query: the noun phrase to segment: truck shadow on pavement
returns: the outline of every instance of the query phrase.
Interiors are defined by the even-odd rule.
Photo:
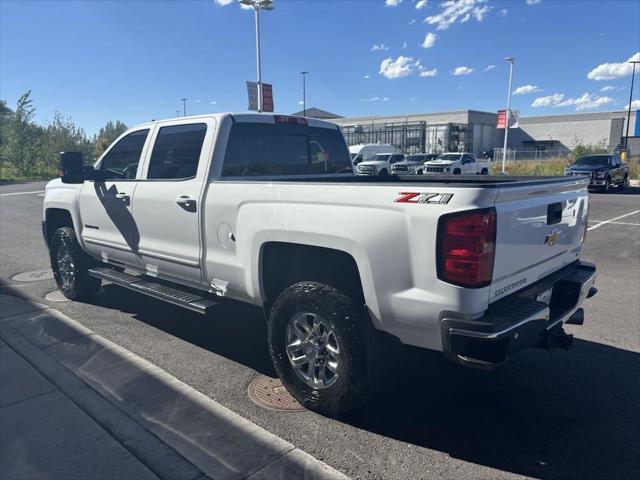
[[[454,458],[517,474],[551,480],[567,479],[640,478],[640,381],[640,354],[594,342],[577,339],[569,352],[534,350],[524,352],[500,369],[490,372],[472,370],[452,364],[438,353],[403,346],[394,353],[396,366],[378,394],[363,406],[339,419],[343,423],[399,441],[443,452]],[[275,377],[268,355],[265,323],[259,309],[234,302],[222,303],[209,318],[149,299],[141,302],[138,295],[116,287],[105,286],[106,293],[95,298],[96,305],[132,313],[140,321],[269,376]]]

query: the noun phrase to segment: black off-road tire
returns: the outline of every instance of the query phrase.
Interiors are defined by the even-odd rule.
[[[610,177],[607,177],[605,180],[605,185],[602,187],[601,192],[607,194],[605,193],[609,193],[611,190],[611,181]]]
[[[454,168],[453,175],[461,175],[461,170],[456,168],[455,170]]]
[[[56,230],[51,238],[49,251],[51,267],[53,271],[55,280],[61,292],[68,298],[72,300],[83,300],[97,293],[101,285],[101,280],[88,275],[88,269],[93,265],[93,261],[81,248],[77,241],[75,232],[72,228],[64,227]],[[71,257],[73,265],[73,281],[66,283],[64,282],[60,272],[58,260],[58,254],[62,249],[66,249]]]
[[[628,176],[626,174],[621,184],[618,185],[618,187],[620,191],[624,191],[627,188],[629,184]]]
[[[382,337],[369,322],[362,305],[354,302],[349,296],[329,285],[311,281],[294,284],[280,293],[271,310],[268,319],[268,345],[273,364],[278,375],[287,389],[301,405],[320,414],[332,417],[336,417],[362,404],[378,387],[383,376],[382,369],[377,367],[376,357],[382,357],[377,353]],[[310,311],[322,316],[336,336],[341,351],[338,366],[338,377],[334,383],[327,387],[318,389],[311,386],[299,377],[290,363],[285,347],[286,341],[286,327],[295,312]]]
[[[482,169],[480,174],[483,175],[488,175],[488,169],[484,168]]]
[[[379,172],[379,176],[386,176],[388,175],[388,171],[387,169],[383,169]]]

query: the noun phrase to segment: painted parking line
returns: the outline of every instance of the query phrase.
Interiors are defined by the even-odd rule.
[[[630,212],[626,214],[607,220],[599,222],[594,225],[587,228],[588,231],[598,228],[603,225],[612,223],[618,220],[626,217],[640,212],[640,210],[635,210],[637,211]]]
[[[617,225],[636,226],[640,226],[640,223],[622,222],[613,221],[611,222],[607,222],[610,224]],[[594,221],[593,224],[598,223],[598,221]]]
[[[43,194],[44,192],[43,190],[39,190],[37,191],[20,192],[6,193],[0,193],[0,196],[15,196],[20,195],[39,194]]]

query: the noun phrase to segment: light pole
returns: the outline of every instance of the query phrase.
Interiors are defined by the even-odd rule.
[[[179,110],[176,110],[176,117],[179,117]]]
[[[504,59],[510,64],[509,71],[508,99],[507,105],[506,120],[503,149],[502,170],[503,175],[505,172],[506,162],[508,135],[511,113],[511,105],[512,87],[513,65],[515,58],[513,57],[508,57]]]
[[[640,63],[640,61],[630,61],[629,63],[633,63],[632,77],[630,93],[628,111],[625,139],[625,157],[626,155],[629,132],[630,119],[631,111],[631,107],[633,96],[634,79],[635,73],[636,64]],[[638,119],[636,115],[636,123],[637,125]]]
[[[303,116],[306,117],[306,75],[310,72],[304,71],[302,72],[301,72],[303,83]]]
[[[239,0],[239,3],[252,7],[255,13],[256,44],[257,66],[257,82],[258,104],[258,112],[262,112],[263,100],[261,78],[261,61],[260,38],[259,15],[259,10],[273,10],[273,4],[272,0]]]
[[[183,116],[186,117],[186,101],[189,99],[185,98],[182,98],[181,100],[183,103]]]

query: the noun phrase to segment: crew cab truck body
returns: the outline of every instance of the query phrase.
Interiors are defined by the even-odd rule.
[[[629,186],[629,166],[623,163],[617,154],[599,154],[597,155],[587,155],[579,158],[565,169],[565,176],[576,175],[583,175],[588,176],[590,180],[589,187],[608,193],[612,186],[617,186],[621,191]]]
[[[489,172],[489,162],[485,161],[478,161],[473,153],[443,153],[435,160],[425,162],[423,170],[425,174],[433,174],[440,175],[444,174],[455,175],[474,175],[478,174],[487,175]]]
[[[568,343],[561,324],[582,322],[582,301],[595,293],[595,266],[580,262],[589,206],[588,179],[581,177],[542,178],[461,176],[359,177],[342,173],[352,160],[337,126],[319,120],[261,114],[220,114],[147,123],[122,134],[92,168],[83,166],[78,154],[62,154],[61,177],[46,186],[43,228],[56,281],[67,298],[80,299],[94,295],[103,280],[197,311],[215,316],[215,304],[232,298],[263,308],[267,320],[268,346],[275,368],[287,389],[306,407],[334,416],[359,404],[372,392],[384,364],[390,364],[385,342],[394,338],[405,344],[440,351],[456,363],[483,368],[494,368],[525,347]]]

